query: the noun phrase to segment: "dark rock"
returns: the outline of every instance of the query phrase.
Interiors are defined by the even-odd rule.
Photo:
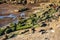
[[[53,4],[48,5],[51,7],[53,7]]]
[[[12,38],[16,36],[17,36],[17,34],[13,34],[13,35],[9,37]]]
[[[43,29],[38,32],[41,32],[42,34],[47,33],[46,30]]]
[[[50,28],[51,31],[53,28]]]
[[[50,40],[47,38],[45,38],[45,40]]]
[[[3,4],[3,2],[0,2],[0,4]]]
[[[26,30],[23,32],[20,33],[23,34],[29,31],[30,30]]]
[[[44,27],[48,25],[44,22],[43,21],[41,27]]]
[[[60,7],[59,5],[56,9],[57,12],[60,8]]]
[[[24,8],[18,11],[19,12],[23,12],[29,10],[29,8]]]
[[[32,28],[33,33],[35,33],[36,29],[35,31],[35,28]]]

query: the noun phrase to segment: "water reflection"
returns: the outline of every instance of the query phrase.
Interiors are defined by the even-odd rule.
[[[5,16],[0,16],[0,19],[3,19],[4,17]]]
[[[7,18],[5,17],[10,18],[16,19],[15,18],[17,17],[13,14],[11,14],[7,16],[0,16],[0,19]]]
[[[13,15],[15,14],[11,14],[6,17],[9,17],[14,19],[18,16]]]

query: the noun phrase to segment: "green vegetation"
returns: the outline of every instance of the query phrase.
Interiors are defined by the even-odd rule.
[[[40,26],[42,24],[37,24],[43,21],[48,20],[53,17],[56,17],[52,14],[55,14],[57,12],[56,9],[55,9],[51,7],[52,8],[50,8],[46,11],[42,13],[40,11],[40,13],[32,14],[29,18],[25,19],[20,19],[18,23],[17,24],[15,23],[11,23],[9,28],[9,25],[7,28],[3,29],[0,28],[0,35],[2,35],[6,33],[10,33],[15,31],[25,29],[29,28],[36,27]],[[39,14],[40,14],[41,13],[41,15],[36,15]],[[44,23],[44,25],[45,25],[45,24]]]

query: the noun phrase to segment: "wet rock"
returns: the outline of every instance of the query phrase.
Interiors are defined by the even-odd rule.
[[[25,18],[25,15],[27,15],[23,12],[19,15],[23,18]]]

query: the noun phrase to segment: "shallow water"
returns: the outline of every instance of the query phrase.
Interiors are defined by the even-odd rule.
[[[17,23],[17,20],[15,20],[16,16],[13,14],[11,14],[7,16],[0,16],[0,19],[4,20],[5,18],[6,20],[3,22],[5,23],[7,24],[3,24],[2,25],[3,21],[1,22],[0,23],[1,28],[2,26],[7,25],[10,23],[8,22],[12,23],[10,22]],[[6,21],[8,20],[6,18],[10,19],[12,20]],[[11,18],[12,18],[13,19],[11,19]],[[7,22],[8,23],[6,23],[6,22]]]
[[[7,16],[0,16],[0,19],[7,18],[5,17],[11,18],[15,18],[17,17],[13,14],[11,14]]]
[[[3,19],[4,21],[4,18],[13,18],[13,22],[10,23],[13,23],[18,23],[17,16],[19,16],[25,18],[25,13],[23,12],[18,15],[15,15],[11,13],[10,15],[6,16],[0,16],[0,19]],[[9,23],[8,21],[6,25],[9,24]],[[9,21],[11,21],[10,19]],[[3,23],[3,25],[4,25],[4,24]]]
[[[0,16],[0,19],[3,19],[4,17],[5,16]]]

